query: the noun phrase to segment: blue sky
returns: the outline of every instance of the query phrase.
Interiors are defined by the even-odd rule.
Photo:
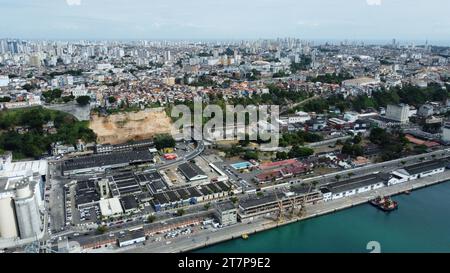
[[[388,39],[429,41],[450,40],[450,1],[445,0],[222,0],[40,0],[0,0],[0,38],[63,39],[245,39],[287,37],[295,37],[307,39],[368,40]]]

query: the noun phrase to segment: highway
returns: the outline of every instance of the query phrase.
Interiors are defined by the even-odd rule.
[[[197,141],[197,145],[193,151],[183,157],[169,162],[165,162],[165,163],[156,167],[160,170],[162,170],[174,167],[191,160],[195,158],[201,154],[204,150],[205,149],[204,142],[200,140],[201,141]]]

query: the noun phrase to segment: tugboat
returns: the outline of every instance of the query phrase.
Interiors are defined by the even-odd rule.
[[[398,204],[395,200],[394,202],[390,197],[382,197],[380,196],[370,201],[371,204],[376,207],[383,211],[388,212],[395,210],[398,208]]]

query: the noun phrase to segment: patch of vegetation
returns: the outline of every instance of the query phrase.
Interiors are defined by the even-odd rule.
[[[90,96],[80,96],[76,98],[77,103],[82,106],[85,106],[89,104],[91,99]]]
[[[166,148],[171,148],[175,147],[176,142],[172,136],[168,134],[159,134],[161,135],[156,135],[154,138],[154,143],[156,148],[159,150]]]
[[[48,152],[51,148],[51,144],[58,141],[67,144],[75,145],[78,139],[88,142],[92,142],[96,140],[96,135],[92,130],[88,128],[88,122],[82,121],[78,121],[71,115],[61,112],[38,107],[36,108],[31,108],[11,110],[5,111],[0,113],[0,129],[5,130],[0,136],[0,149],[5,150],[12,151],[16,158],[30,157],[37,158]],[[47,134],[42,127],[50,121],[53,121],[56,132],[55,134]],[[16,127],[20,127],[26,131],[22,133],[17,132]]]

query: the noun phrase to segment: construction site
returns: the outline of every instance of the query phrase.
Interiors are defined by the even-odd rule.
[[[97,142],[101,144],[118,144],[128,142],[128,141],[148,139],[158,134],[170,133],[172,124],[171,120],[167,115],[163,108],[153,108],[135,112],[130,112],[113,114],[106,116],[102,116],[95,114],[91,115],[89,128],[95,132],[97,136]]]

